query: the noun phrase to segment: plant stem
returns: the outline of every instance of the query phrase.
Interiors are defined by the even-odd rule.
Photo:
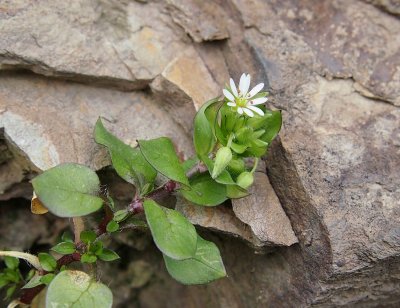
[[[37,257],[34,255],[27,253],[20,252],[16,251],[0,251],[0,256],[7,256],[14,257],[25,260],[35,267],[38,271],[42,270],[38,257]]]
[[[84,232],[85,225],[84,227],[84,223],[82,217],[74,217],[72,218],[74,229],[74,240],[75,244],[79,244],[80,242],[80,235],[83,230]]]

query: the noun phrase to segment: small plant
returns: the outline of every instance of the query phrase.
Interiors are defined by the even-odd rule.
[[[204,284],[226,276],[226,271],[217,246],[199,236],[194,226],[178,211],[162,206],[162,200],[170,194],[179,195],[199,206],[217,206],[229,198],[240,198],[248,195],[247,189],[253,184],[253,177],[259,158],[266,154],[268,147],[281,128],[281,112],[265,109],[268,93],[260,92],[265,84],[259,84],[249,91],[250,76],[243,74],[237,89],[233,79],[223,91],[224,97],[211,100],[204,104],[194,117],[194,146],[197,156],[182,162],[178,158],[171,140],[165,137],[149,140],[138,140],[135,148],[125,144],[104,127],[101,118],[96,122],[94,133],[95,141],[108,149],[114,169],[121,178],[135,186],[136,192],[131,203],[122,209],[116,209],[112,197],[102,190],[97,173],[82,165],[71,163],[62,164],[44,172],[31,181],[37,197],[32,200],[33,211],[39,213],[49,211],[60,217],[72,218],[74,223],[74,238],[65,234],[59,243],[51,249],[52,253],[44,252],[35,255],[12,251],[1,251],[0,255],[5,256],[6,267],[0,275],[0,287],[7,287],[7,299],[11,298],[17,288],[21,288],[19,299],[13,303],[29,304],[44,288],[46,307],[112,307],[112,294],[107,286],[97,281],[94,274],[95,264],[101,267],[101,262],[111,262],[120,258],[116,252],[105,247],[103,240],[104,236],[137,227],[149,229],[156,245],[163,255],[167,270],[172,277],[183,284]],[[86,229],[81,217],[103,210],[103,217],[94,229]],[[18,268],[19,260],[14,258],[26,259],[34,268],[24,279]],[[80,263],[82,269],[89,269],[91,274],[69,268],[70,263]]]

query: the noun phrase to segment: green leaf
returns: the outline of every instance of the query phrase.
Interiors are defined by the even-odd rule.
[[[0,273],[0,289],[7,285],[10,282],[6,275],[4,273]]]
[[[185,172],[186,173],[196,165],[199,161],[197,158],[197,157],[193,158],[188,159],[181,164]]]
[[[115,252],[109,249],[103,249],[102,253],[98,255],[98,258],[103,261],[107,261],[108,262],[116,260],[120,258],[118,254]]]
[[[138,149],[125,144],[119,139],[108,131],[106,129],[103,125],[100,117],[96,123],[94,134],[96,142],[107,147],[110,154],[113,166],[118,174],[126,181],[140,188],[141,193],[146,183],[153,183],[157,174],[156,170],[149,164]]]
[[[95,242],[90,245],[90,250],[89,248],[90,252],[91,252],[96,255],[101,254],[103,250],[103,243],[99,240]]]
[[[111,308],[113,300],[111,290],[105,285],[97,282],[84,272],[67,270],[66,271],[60,272],[52,281],[48,287],[46,295],[46,307],[64,307],[77,308],[86,307],[107,308]]]
[[[119,225],[116,221],[112,220],[107,224],[106,228],[107,232],[111,233],[114,232],[118,231],[119,227]]]
[[[282,118],[281,111],[277,110],[278,111],[271,111],[270,115],[268,112],[265,116],[266,118],[265,126],[264,124],[263,128],[266,132],[260,139],[270,144],[273,139],[277,136],[281,128],[282,124]]]
[[[188,200],[194,203],[199,205],[210,206],[215,206],[220,204],[227,199],[226,194],[226,186],[218,183],[213,180],[208,173],[204,173],[194,176],[190,181],[191,190],[180,190],[181,194]]]
[[[74,242],[73,240],[73,236],[71,232],[70,231],[66,231],[62,234],[61,239],[64,242]]]
[[[214,146],[216,141],[211,124],[207,118],[205,111],[213,104],[218,103],[217,99],[213,99],[205,103],[199,110],[196,115],[194,119],[194,133],[193,138],[195,150],[199,157],[206,155],[211,152]]]
[[[20,279],[19,272],[19,271],[13,269],[7,268],[5,269],[4,270],[5,278],[10,282],[18,283]]]
[[[114,213],[114,215],[113,220],[117,222],[121,222],[125,220],[127,217],[129,213],[128,212],[126,209],[122,209],[124,210],[120,210]]]
[[[246,190],[236,185],[228,185],[230,186],[226,186],[227,192],[227,197],[232,199],[245,197],[249,195],[249,192]]]
[[[16,289],[17,285],[12,285],[14,286],[11,286],[7,289],[5,299],[7,299],[7,300],[11,298],[13,295]]]
[[[96,173],[90,169],[82,165],[70,163],[66,163],[57,166],[46,171],[32,180],[34,190],[42,203],[54,214],[60,217],[70,217],[83,216],[94,212],[101,208],[103,200],[97,196],[100,184],[99,179]]]
[[[93,263],[97,261],[97,257],[95,255],[88,253],[84,253],[81,257],[80,261],[83,263]]]
[[[28,281],[28,283],[23,286],[22,289],[28,289],[33,288],[39,285],[44,284],[40,281],[42,277],[43,276],[35,275]]]
[[[226,276],[226,272],[217,246],[213,243],[205,240],[198,236],[196,253],[194,257],[186,260],[174,260],[164,254],[164,259],[168,272],[173,278],[182,283],[187,285],[200,284],[204,284]]]
[[[41,277],[40,282],[46,285],[49,285],[54,278],[55,276],[56,275],[52,273],[48,273],[50,274],[47,274]]]
[[[75,244],[70,242],[62,242],[60,243],[50,249],[60,254],[66,255],[67,254],[71,254],[75,252],[76,248],[75,249]]]
[[[4,261],[7,268],[13,269],[17,269],[19,265],[19,259],[14,257],[6,256],[4,256]]]
[[[96,240],[97,236],[95,232],[90,230],[85,230],[80,233],[80,239],[83,243],[88,244],[94,242]]]
[[[192,257],[196,253],[197,235],[194,226],[179,212],[159,206],[155,201],[148,199],[144,200],[144,207],[146,218],[152,234],[155,243],[160,250],[169,257],[180,260]]]
[[[150,164],[158,171],[170,179],[183,184],[189,185],[189,183],[184,170],[175,151],[174,147],[170,139],[165,137],[149,140],[140,140],[138,141],[140,149],[143,155]]]
[[[47,253],[39,253],[38,255],[39,261],[41,265],[44,270],[50,272],[55,270],[57,266],[57,263],[54,257],[51,255]]]

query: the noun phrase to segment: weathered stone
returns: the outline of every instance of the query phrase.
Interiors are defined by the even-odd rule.
[[[0,127],[4,128],[6,136],[19,150],[25,154],[33,165],[40,170],[44,170],[63,162],[75,162],[83,164],[95,169],[99,169],[109,164],[109,159],[105,150],[94,142],[92,134],[95,122],[99,116],[104,117],[106,126],[124,141],[129,144],[135,145],[137,139],[147,139],[165,135],[171,137],[174,141],[179,151],[189,156],[192,152],[191,139],[184,133],[149,96],[140,92],[133,94],[58,81],[53,81],[22,75],[1,76],[0,91],[0,107],[7,110],[0,114]]]
[[[364,0],[365,2],[370,3],[392,14],[399,15],[400,15],[400,2],[396,0]]]
[[[27,68],[39,73],[91,83],[113,85],[123,89],[143,88],[168,67],[180,68],[185,55],[178,57],[191,45],[198,51],[192,61],[206,67],[209,75],[222,87],[230,75],[236,80],[242,72],[251,73],[253,82],[264,82],[271,93],[269,105],[283,110],[284,126],[281,137],[272,147],[268,157],[268,176],[299,240],[299,244],[278,248],[266,255],[254,255],[254,250],[233,237],[206,233],[205,238],[214,240],[220,248],[229,277],[208,286],[184,287],[169,279],[160,256],[154,247],[125,241],[130,249],[121,248],[122,255],[132,262],[142,259],[153,266],[153,275],[144,288],[132,289],[130,277],[115,274],[115,266],[107,272],[119,307],[139,306],[146,307],[271,307],[340,306],[373,307],[378,306],[395,307],[399,305],[400,250],[399,229],[399,108],[399,38],[400,22],[396,16],[396,2],[365,0],[301,1],[253,0],[164,2],[98,1],[73,3],[13,1],[13,5],[3,4],[0,13],[2,20],[1,60],[4,68]],[[95,167],[109,164],[106,154],[93,144],[91,133],[97,115],[109,112],[107,126],[124,140],[133,143],[137,136],[147,137],[169,133],[178,144],[191,143],[183,128],[187,131],[195,108],[190,104],[195,95],[190,81],[159,77],[165,87],[152,88],[158,99],[142,92],[124,93],[45,79],[4,75],[0,83],[0,110],[2,127],[17,127],[8,139],[35,161],[43,165],[76,159],[76,153],[83,157],[81,162]],[[229,207],[220,207],[216,212],[191,205],[186,210],[195,212],[200,225],[207,225],[222,233],[237,234],[251,241],[255,239],[252,229],[237,218]],[[171,107],[169,117],[157,107],[165,103],[162,94],[175,96],[186,105],[191,117],[183,119],[184,112],[177,112]],[[207,37],[217,38],[220,30],[229,29],[229,39],[206,42]],[[194,39],[202,43],[191,44],[184,31]],[[178,145],[183,152],[191,151],[191,146]],[[66,134],[66,127],[77,132],[73,137]],[[150,121],[148,130],[137,129]],[[75,140],[77,150],[72,150],[71,140]],[[21,124],[25,118],[30,119],[29,125]],[[119,264],[124,271],[128,264]]]
[[[257,171],[254,175],[254,183],[249,190],[250,195],[240,199],[232,199],[232,206],[234,214],[243,222],[249,225],[255,237],[265,245],[280,246],[290,246],[298,242],[296,237],[293,231],[289,220],[282,208],[278,198],[270,183],[266,174]]]
[[[209,1],[208,2],[196,0],[167,0],[169,10],[174,21],[186,31],[195,42],[219,40],[225,39],[229,37],[228,27],[226,23],[227,17],[226,13],[224,11],[217,3]]]
[[[221,91],[220,87],[216,84],[204,63],[195,49],[190,48],[171,62],[165,69],[150,85],[151,89],[157,96],[162,106],[172,114],[174,119],[184,127],[187,132],[192,131],[193,119],[197,110],[207,101],[219,95]]]
[[[146,4],[130,1],[75,1],[71,3],[63,1],[43,1],[33,4],[28,0],[18,0],[8,4],[4,4],[0,13],[2,28],[2,39],[0,43],[0,69],[28,69],[40,74],[65,78],[77,81],[96,83],[100,85],[112,85],[124,89],[142,89],[155,77],[162,72],[164,68],[185,46],[181,31],[173,25],[168,14],[162,12],[164,8],[163,4],[151,2]]]
[[[262,33],[275,39],[279,45],[287,44],[285,40],[279,39],[278,33],[291,32],[297,34],[302,44],[306,44],[315,56],[312,65],[307,64],[307,68],[311,68],[317,64],[322,64],[322,70],[320,74],[332,78],[352,78],[379,98],[398,106],[400,105],[400,92],[399,88],[400,78],[400,42],[397,38],[400,30],[400,23],[398,19],[384,13],[370,5],[357,1],[350,1],[340,0],[321,2],[317,5],[313,5],[313,0],[299,2],[295,1],[288,1],[254,2],[250,4],[246,1],[235,1],[242,12],[246,26],[255,27]],[[282,53],[279,58],[289,58],[288,50],[297,54],[298,50],[295,42],[294,49],[268,48],[269,52]],[[293,78],[288,76],[287,80]]]
[[[250,228],[236,217],[233,211],[229,206],[207,207],[196,205],[182,198],[178,198],[176,205],[176,210],[180,211],[185,216],[194,224],[204,228],[224,233],[234,237],[239,237],[256,247],[262,247],[263,243],[256,238],[252,233]]]

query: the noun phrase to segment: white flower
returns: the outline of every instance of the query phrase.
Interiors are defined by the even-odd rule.
[[[232,78],[230,78],[230,84],[231,92],[226,89],[222,90],[224,95],[228,101],[227,105],[231,107],[241,115],[244,113],[245,114],[250,117],[253,117],[255,113],[263,117],[264,113],[260,108],[254,106],[265,103],[269,99],[266,97],[262,97],[258,96],[254,98],[262,89],[264,87],[264,83],[260,83],[255,86],[251,91],[249,91],[250,81],[251,78],[249,74],[244,74],[244,72],[240,78],[239,86],[238,90]]]

